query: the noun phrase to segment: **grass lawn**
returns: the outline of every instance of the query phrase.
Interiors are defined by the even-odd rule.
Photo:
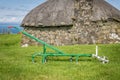
[[[41,57],[37,57],[36,60],[37,62],[32,64],[31,57],[34,52],[39,52],[43,49],[42,48],[41,46],[30,46],[26,48],[24,48],[20,47],[20,41],[21,35],[16,34],[12,35],[0,35],[0,80],[119,80],[120,78],[120,44],[109,44],[99,45],[99,55],[103,55],[108,57],[110,61],[109,63],[105,64],[100,63],[99,61],[93,58],[81,58],[80,57],[78,65],[74,60],[73,62],[69,62],[69,57],[49,57],[49,59],[47,63],[46,64],[42,64],[41,61]],[[57,47],[61,50],[67,53],[95,53],[95,45],[75,45],[73,46],[63,46]],[[50,51],[49,48],[48,51]]]

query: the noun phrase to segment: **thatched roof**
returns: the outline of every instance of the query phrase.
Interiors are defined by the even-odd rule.
[[[76,0],[47,0],[46,2],[38,6],[29,12],[23,20],[21,25],[24,26],[33,26],[38,27],[53,26],[70,25],[74,24],[72,23],[72,19],[74,16],[74,1]],[[93,9],[92,7],[93,12],[91,18],[92,21],[102,20],[113,19],[119,21],[120,21],[120,11],[115,8],[111,5],[105,1],[103,0],[93,0]]]
[[[103,19],[101,20],[113,19],[119,21],[120,21],[120,11],[114,7],[110,4],[103,0],[94,0],[93,3],[93,12],[92,17],[91,17],[93,21],[99,20]]]

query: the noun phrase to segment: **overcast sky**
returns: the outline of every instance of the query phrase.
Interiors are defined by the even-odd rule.
[[[16,22],[20,23],[24,17],[29,11],[45,1],[47,0],[0,0],[0,23],[3,22]],[[114,6],[120,10],[120,0],[105,0],[107,1]]]

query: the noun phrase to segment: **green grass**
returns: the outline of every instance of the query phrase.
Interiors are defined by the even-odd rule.
[[[37,57],[36,60],[37,61],[36,63],[32,63],[31,59],[31,55],[35,52],[38,52],[42,50],[42,47],[38,46],[32,46],[25,48],[21,48],[20,45],[21,35],[0,35],[0,80],[119,80],[120,78],[120,44],[99,45],[99,51],[100,55],[104,55],[108,57],[110,61],[108,64],[103,64],[101,63],[97,60],[93,58],[80,58],[78,64],[75,63],[75,61],[71,62],[69,62],[69,57],[49,57],[49,59],[47,63],[46,64],[42,64],[41,61],[41,57]],[[95,45],[75,45],[73,46],[62,46],[58,47],[58,48],[67,53],[95,53]],[[50,51],[49,48],[48,51]]]

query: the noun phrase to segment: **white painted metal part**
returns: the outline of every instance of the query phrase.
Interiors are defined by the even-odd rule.
[[[93,57],[96,58],[104,64],[109,62],[109,61],[105,56],[103,57],[98,56],[98,46],[96,46],[96,54],[92,54]]]

